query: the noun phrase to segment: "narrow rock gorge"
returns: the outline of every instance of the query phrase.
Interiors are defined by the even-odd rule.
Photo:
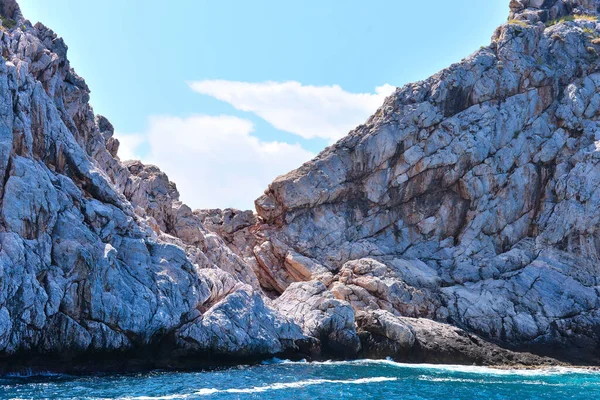
[[[400,361],[501,365],[600,364],[600,91],[600,0],[511,0],[509,21],[494,32],[491,44],[428,79],[397,89],[370,119],[300,168],[276,179],[256,202],[256,212],[235,210],[192,210],[180,201],[177,188],[157,166],[119,159],[112,125],[89,106],[89,88],[68,64],[66,44],[49,28],[25,20],[15,0],[0,0],[2,63],[0,67],[0,353],[0,372],[23,367],[58,369],[177,368],[257,360],[274,356],[322,358],[391,357]]]

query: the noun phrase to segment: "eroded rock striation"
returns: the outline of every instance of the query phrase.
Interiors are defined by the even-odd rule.
[[[366,123],[295,171],[277,178],[256,202],[263,238],[261,258],[276,260],[272,278],[282,290],[298,270],[324,282],[335,296],[368,313],[383,310],[398,317],[427,318],[456,326],[499,344],[557,355],[561,353],[598,363],[600,220],[600,32],[598,0],[512,0],[510,21],[496,30],[491,44],[429,79],[399,88]]]
[[[199,215],[179,201],[177,189],[158,168],[137,162],[121,163],[117,156],[118,142],[113,136],[113,127],[103,116],[95,116],[89,104],[89,90],[84,81],[69,66],[65,43],[41,23],[33,25],[22,17],[18,5],[12,0],[1,0],[0,10],[6,25],[0,33],[0,44],[4,60],[0,67],[0,355],[7,358],[60,354],[64,356],[128,352],[133,354],[159,348],[165,351],[182,352],[188,356],[209,354],[213,356],[256,357],[298,350],[298,343],[308,340],[299,326],[276,310],[262,294],[254,270],[230,249],[222,238],[204,228]]]
[[[6,370],[17,361],[32,367],[39,360],[77,360],[146,358],[154,366],[181,366],[180,360],[214,363],[223,360],[257,359],[281,354],[318,357],[393,357],[400,360],[492,364],[549,364],[557,361],[521,351],[531,351],[588,363],[598,363],[600,218],[600,0],[511,0],[509,22],[495,31],[492,44],[427,80],[399,88],[366,123],[298,169],[276,179],[256,202],[257,212],[233,210],[193,210],[179,200],[177,188],[157,166],[118,159],[119,144],[109,120],[92,112],[87,84],[69,67],[66,44],[47,27],[25,21],[15,0],[0,0],[0,12],[6,24],[0,32],[0,45],[5,61],[0,67],[0,353]]]

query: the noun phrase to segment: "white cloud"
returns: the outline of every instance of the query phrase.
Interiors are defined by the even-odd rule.
[[[148,130],[141,135],[132,135],[116,134],[122,145],[119,151],[120,159],[138,158],[142,152],[140,148],[145,146],[142,162],[158,165],[176,184],[181,194],[181,200],[193,208],[218,208],[233,207],[245,209],[253,209],[253,201],[261,195],[271,181],[279,175],[286,173],[312,158],[314,154],[304,149],[298,144],[289,144],[275,141],[269,142],[262,141],[251,135],[254,128],[251,121],[231,116],[213,116],[198,115],[185,118],[166,116],[150,118]]]
[[[375,93],[351,93],[344,91],[339,85],[327,86],[319,86],[303,85],[296,81],[255,83],[221,80],[205,80],[189,83],[190,87],[195,91],[228,103],[239,110],[255,113],[278,129],[295,134],[307,139],[316,138],[325,138],[332,142],[344,136],[352,129],[362,123],[381,106],[386,96],[390,95],[395,88],[388,84],[376,88]]]
[[[115,135],[120,142],[118,153],[120,159],[124,160],[139,159],[139,148],[145,141],[144,136],[139,134],[122,134],[116,133]]]
[[[166,116],[150,117],[147,131],[139,134],[116,134],[121,143],[118,156],[123,160],[136,158],[148,163],[157,165],[176,183],[183,201],[193,208],[253,208],[253,201],[262,194],[273,179],[298,167],[315,156],[297,144],[290,144],[276,141],[264,141],[252,135],[254,128],[252,121],[232,116],[215,116],[198,115],[185,118]],[[254,113],[278,129],[298,135],[304,138],[325,138],[332,142],[344,136],[353,128],[362,123],[382,104],[385,97],[393,92],[394,88],[387,84],[376,88],[375,93],[348,93],[339,86],[311,86],[292,81],[280,82],[251,83],[219,80],[206,80],[190,83],[191,89],[229,103],[237,109]]]

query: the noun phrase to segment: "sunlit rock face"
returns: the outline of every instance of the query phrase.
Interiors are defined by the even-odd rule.
[[[274,290],[283,290],[301,271],[306,280],[320,279],[336,297],[350,303],[357,310],[384,310],[399,317],[425,317],[452,324],[504,344],[551,351],[564,347],[583,356],[598,356],[600,223],[600,26],[597,19],[599,0],[562,1],[511,0],[509,22],[495,30],[491,44],[426,80],[399,88],[366,123],[301,167],[276,179],[256,202],[263,243],[258,247],[261,259],[270,260]]]
[[[540,21],[545,22],[566,16],[578,14],[583,15],[593,15],[600,10],[597,0],[511,0],[509,5],[511,13],[510,18],[525,20],[536,22]]]
[[[0,354],[4,356],[28,354],[79,354],[142,349],[167,340],[178,351],[248,356],[264,356],[297,349],[296,341],[306,339],[300,327],[274,309],[262,296],[255,273],[245,261],[231,251],[222,238],[204,228],[199,216],[179,201],[177,189],[158,168],[137,162],[121,163],[116,155],[119,145],[109,121],[101,116],[95,116],[89,104],[89,90],[84,81],[70,68],[65,43],[41,23],[34,25],[24,19],[15,1],[1,0],[0,7],[4,22],[0,36],[1,53],[4,59],[0,67]]]

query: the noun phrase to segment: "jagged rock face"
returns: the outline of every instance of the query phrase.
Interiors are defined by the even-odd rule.
[[[381,357],[388,356],[413,362],[455,363],[485,365],[554,365],[559,364],[554,360],[525,353],[515,353],[482,340],[478,337],[459,328],[427,319],[419,319],[395,316],[382,309],[370,312],[359,312],[357,319],[358,331],[364,345],[363,351],[370,357],[377,356]]]
[[[274,306],[285,315],[292,317],[305,330],[307,335],[319,339],[324,347],[340,355],[347,356],[355,356],[362,347],[355,328],[355,316],[352,308],[347,302],[336,299],[332,293],[328,291],[325,285],[319,281],[293,283],[274,303]]]
[[[598,4],[596,0],[510,0],[510,7],[511,13],[509,18],[523,19],[537,22],[539,21],[544,22],[552,20],[571,14],[577,13],[582,14],[594,13],[600,11]]]
[[[89,103],[89,91],[85,83],[70,67],[66,57],[67,47],[52,31],[39,23],[33,26],[23,18],[16,3],[11,0],[0,0],[0,14],[16,20],[15,28],[0,31],[0,48],[5,61],[0,66],[0,356],[36,353],[64,353],[105,352],[144,348],[169,338],[176,348],[189,354],[206,353],[251,356],[274,354],[296,348],[296,341],[306,339],[300,327],[263,300],[256,276],[251,267],[229,249],[223,239],[204,228],[198,215],[179,202],[176,187],[155,167],[136,163],[122,164],[116,156],[119,142],[113,137],[113,128],[106,118],[94,115]]]
[[[427,317],[452,323],[504,344],[549,348],[559,345],[598,349],[599,306],[600,208],[600,26],[596,18],[600,1],[522,1],[511,1],[511,21],[496,30],[492,44],[425,81],[407,85],[388,98],[377,113],[343,139],[300,168],[276,179],[256,204],[262,224],[262,259],[271,259],[273,276],[281,291],[292,281],[293,270],[305,269],[312,279],[322,280],[337,297],[348,301],[358,309],[382,309],[402,316]],[[555,22],[549,20],[581,12],[592,15]],[[292,266],[287,259],[291,256],[303,266]],[[325,280],[322,269],[331,273]]]

